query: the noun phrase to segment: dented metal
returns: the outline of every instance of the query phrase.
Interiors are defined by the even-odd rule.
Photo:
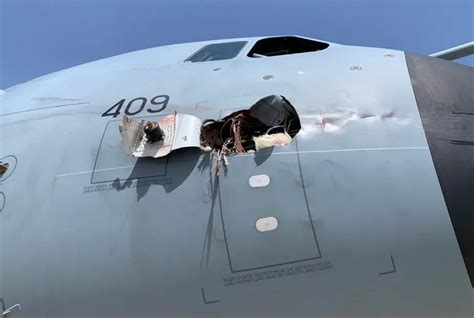
[[[212,120],[206,121],[201,130],[201,137],[203,146],[211,147],[213,149],[228,152],[242,153],[261,149],[264,144],[269,145],[273,139],[273,145],[289,143],[294,136],[298,133],[301,127],[299,118],[294,108],[285,97],[276,95],[270,95],[259,100],[248,109],[244,109],[234,112],[218,121]],[[260,147],[257,147],[255,140],[259,141]],[[278,138],[268,136],[277,135]]]
[[[302,129],[300,133],[301,137],[306,138],[312,136],[317,133],[329,133],[342,130],[345,126],[351,122],[359,122],[368,124],[374,122],[388,122],[403,125],[409,124],[412,120],[408,117],[393,111],[387,112],[388,113],[377,114],[351,109],[342,110],[324,111],[319,111],[312,113],[307,113],[300,115]]]
[[[156,158],[168,155],[171,151],[182,148],[191,147],[200,147],[200,141],[199,134],[201,122],[198,118],[187,114],[176,113],[171,115],[166,116],[157,122],[147,121],[143,120],[139,121],[124,116],[119,128],[120,133],[122,137],[122,143],[126,152],[135,157],[152,157]]]
[[[276,95],[270,95],[259,100],[248,109],[244,109],[234,112],[220,120],[207,120],[203,122],[197,117],[187,114],[177,113],[166,116],[159,121],[131,119],[124,115],[119,130],[122,137],[122,143],[126,152],[135,157],[152,157],[157,158],[165,156],[175,149],[190,147],[200,147],[202,151],[216,151],[216,173],[219,173],[221,161],[226,167],[229,163],[227,153],[245,153],[271,147],[289,144],[301,128],[300,121],[295,109],[285,97]]]

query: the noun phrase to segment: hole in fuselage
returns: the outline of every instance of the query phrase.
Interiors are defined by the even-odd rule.
[[[220,120],[208,120],[204,122],[201,128],[201,142],[203,147],[207,147],[225,153],[244,153],[278,145],[285,145],[291,142],[291,141],[301,129],[300,121],[295,109],[285,97],[277,95],[271,95],[261,99],[249,108],[236,111]]]

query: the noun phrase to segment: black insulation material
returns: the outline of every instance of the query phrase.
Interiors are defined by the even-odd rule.
[[[409,53],[405,53],[406,60],[410,77],[426,136],[447,207],[472,285],[474,288],[474,71],[471,67],[435,58]]]

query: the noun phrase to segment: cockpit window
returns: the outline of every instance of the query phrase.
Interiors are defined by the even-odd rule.
[[[257,41],[253,48],[252,48],[248,54],[249,57],[267,57],[283,55],[303,53],[312,52],[323,50],[330,46],[329,44],[322,42],[291,36],[285,37],[276,37],[268,38]]]
[[[231,42],[211,44],[207,45],[203,47],[184,61],[190,63],[202,62],[224,60],[231,59],[237,56],[242,49],[247,43],[246,41],[240,41],[236,42]]]

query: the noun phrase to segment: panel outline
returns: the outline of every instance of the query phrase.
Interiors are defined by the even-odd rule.
[[[101,181],[93,181],[94,179],[94,175],[96,170],[96,166],[101,147],[102,147],[103,140],[106,132],[110,123],[113,122],[117,122],[123,120],[121,119],[116,119],[112,120],[109,120],[106,125],[102,134],[97,151],[96,157],[94,163],[93,169],[91,175],[91,179],[90,184],[97,184],[114,182],[114,181],[118,179],[111,180]],[[169,159],[169,156],[166,156],[165,170],[164,174],[155,175],[151,176],[147,176],[132,178],[138,180],[151,178],[162,177],[166,177],[167,175]],[[170,113],[166,114],[162,114],[150,116],[145,116],[135,117],[131,119],[142,119],[156,117],[162,117],[173,114],[174,113]],[[119,181],[124,181],[128,179],[119,178]]]
[[[296,151],[299,170],[305,202],[306,208],[311,226],[312,231],[318,255],[314,257],[285,262],[281,263],[273,264],[262,266],[247,268],[235,270],[232,264],[231,257],[229,251],[228,242],[225,228],[225,224],[223,214],[222,202],[221,195],[220,182],[218,186],[219,204],[221,220],[222,225],[225,244],[227,254],[231,273],[238,273],[248,271],[256,270],[273,267],[284,265],[293,264],[307,261],[320,259],[323,257],[319,245],[317,238],[316,232],[314,228],[314,222],[311,215],[311,211],[308,202],[306,190],[301,166],[300,155],[297,141],[297,137],[294,140],[296,147]]]

